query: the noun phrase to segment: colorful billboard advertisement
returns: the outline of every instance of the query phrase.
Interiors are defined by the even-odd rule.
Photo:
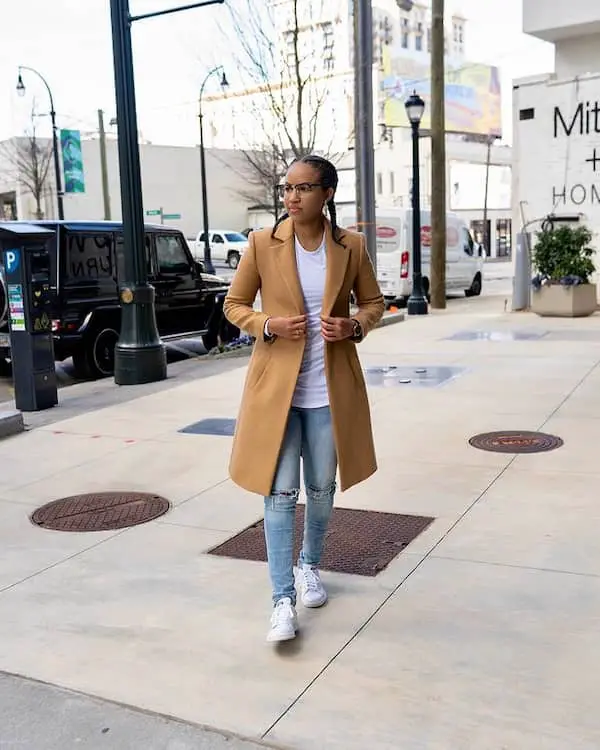
[[[64,190],[66,194],[73,193],[84,193],[85,191],[80,131],[64,129],[60,131],[60,138],[63,164],[64,184]]]
[[[446,108],[446,131],[451,132],[501,137],[501,90],[499,68],[477,63],[465,63],[463,67],[446,70],[445,98]],[[390,127],[405,127],[409,126],[404,104],[407,98],[415,91],[425,100],[426,108],[420,128],[430,130],[431,100],[431,81],[429,68],[410,61],[410,66],[406,58],[394,58],[388,53],[384,58],[384,71],[382,87],[385,126]]]

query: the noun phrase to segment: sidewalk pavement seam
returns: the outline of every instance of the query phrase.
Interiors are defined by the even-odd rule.
[[[567,395],[550,414],[545,421],[544,421],[539,429],[542,430],[545,426],[557,413],[595,371],[600,365],[600,360],[598,360],[579,381]]]
[[[25,675],[4,670],[0,670],[0,675],[10,677],[72,695],[106,704],[129,711],[135,714],[152,718],[158,718],[185,727],[190,727],[219,736],[227,740],[237,740],[254,744],[263,747],[267,750],[292,750],[287,746],[268,742],[258,738],[254,738],[230,732],[205,724],[185,720],[170,714],[152,711],[141,707],[69,688]],[[3,743],[0,738],[0,748]]]
[[[85,553],[121,535],[131,529],[123,529],[94,543],[88,547],[68,556],[49,565],[27,576],[22,579],[0,589],[0,595],[9,591],[32,579],[76,558]]]
[[[11,486],[11,490],[18,491],[25,490],[29,485],[53,479],[64,473],[65,469],[63,468],[54,473],[46,475],[44,477],[28,481],[25,483]],[[98,460],[98,456],[84,461],[80,463],[69,466],[69,470],[77,469],[81,468]],[[108,458],[119,451],[125,449],[125,450],[130,446],[122,445],[113,450],[109,450],[103,457]],[[120,439],[113,436],[105,436],[101,435],[100,437],[104,437],[116,440]],[[85,436],[89,438],[90,434],[68,433],[69,434],[76,434],[80,436]],[[21,435],[25,435],[34,430],[27,430]],[[36,429],[43,429],[41,428],[33,428]]]
[[[477,565],[491,566],[496,567],[529,571],[578,577],[589,578],[596,578],[600,579],[600,574],[581,572],[539,567],[498,562],[438,555],[431,555],[430,559],[437,560],[443,560],[448,562],[471,563]]]
[[[413,567],[381,602],[356,631],[340,648],[333,656],[281,714],[260,737],[264,739],[286,716],[303,697],[309,692],[312,687],[325,673],[335,661],[369,625],[401,588],[410,577],[429,559],[435,558],[433,553],[479,502],[483,499],[486,494],[506,472],[516,458],[514,455],[510,462],[499,470],[498,474],[491,480],[485,488],[457,519]]]

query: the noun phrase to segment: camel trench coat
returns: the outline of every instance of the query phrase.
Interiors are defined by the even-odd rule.
[[[296,263],[293,223],[288,219],[279,225],[273,237],[270,229],[251,232],[248,247],[242,258],[225,301],[224,310],[229,322],[257,338],[248,370],[232,448],[230,475],[234,482],[246,490],[265,496],[270,495],[293,396],[303,357],[305,342],[276,338],[273,342],[264,341],[264,325],[269,317],[300,315],[306,313]],[[334,437],[337,452],[341,489],[345,490],[369,477],[377,469],[366,386],[354,341],[346,340],[325,344],[325,363]],[[384,302],[366,249],[364,235],[342,229],[341,245],[334,242],[330,224],[326,222],[326,280],[322,311],[325,316],[346,317],[350,316],[350,294],[353,290],[359,310],[353,317],[361,323],[364,336],[377,324],[384,312]],[[258,291],[261,295],[262,311],[252,310]]]

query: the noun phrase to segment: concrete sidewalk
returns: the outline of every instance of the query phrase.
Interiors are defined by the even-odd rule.
[[[207,555],[206,551],[262,517],[262,500],[236,489],[226,477],[230,438],[182,434],[179,429],[204,417],[235,417],[246,368],[238,366],[54,423],[0,442],[0,669],[184,721],[287,748],[447,750],[596,750],[600,745],[600,717],[596,709],[600,686],[600,524],[598,438],[600,434],[600,316],[579,320],[543,320],[527,314],[503,313],[503,299],[492,298],[375,331],[360,347],[364,366],[447,367],[452,378],[436,387],[415,383],[369,387],[381,470],[372,480],[338,497],[338,506],[434,516],[435,522],[375,578],[323,573],[332,598],[321,611],[299,610],[302,637],[278,650],[264,643],[269,611],[266,565]],[[148,491],[168,497],[175,507],[158,521],[123,531],[79,534],[45,531],[31,525],[28,516],[38,505],[74,493],[123,489]],[[563,437],[564,447],[549,453],[517,456],[479,451],[467,444],[474,433],[506,429],[542,430]],[[104,744],[77,744],[88,748],[221,748],[221,744],[177,743],[178,723],[154,745],[144,744],[133,729],[124,744],[104,733]],[[4,718],[0,723],[0,747],[47,750],[43,742],[16,744]],[[39,711],[43,703],[32,698],[28,711]]]

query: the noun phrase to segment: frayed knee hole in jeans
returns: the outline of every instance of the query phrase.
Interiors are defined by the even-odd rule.
[[[300,489],[288,490],[274,491],[270,496],[265,498],[265,508],[274,511],[287,511],[294,508],[297,502],[300,493]]]
[[[335,482],[325,488],[319,488],[312,486],[307,486],[307,494],[311,501],[315,503],[329,503],[336,491],[336,484]]]

